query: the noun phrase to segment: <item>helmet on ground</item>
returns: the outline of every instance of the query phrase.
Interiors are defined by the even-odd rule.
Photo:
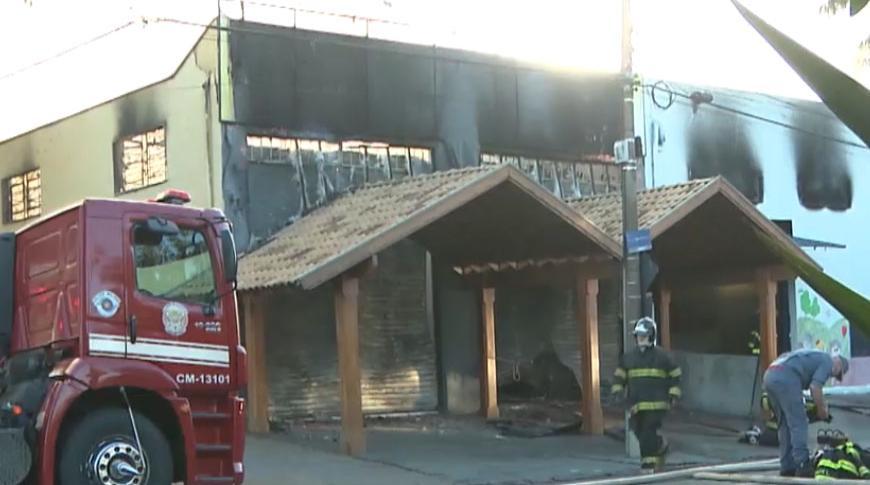
[[[632,333],[636,336],[647,336],[650,346],[654,346],[655,344],[657,328],[655,321],[649,317],[643,317],[636,322]]]

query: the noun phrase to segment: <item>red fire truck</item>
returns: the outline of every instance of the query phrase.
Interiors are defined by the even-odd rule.
[[[43,219],[13,234],[0,234],[0,484],[93,484],[144,485],[239,483],[243,481],[244,403],[238,392],[246,382],[246,352],[240,344],[235,293],[237,261],[231,227],[221,210],[184,207],[191,199],[181,191],[168,191],[153,201],[87,200]]]

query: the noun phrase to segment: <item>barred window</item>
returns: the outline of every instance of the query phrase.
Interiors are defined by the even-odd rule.
[[[491,166],[503,164],[511,164],[516,166],[523,172],[555,195],[568,199],[584,196],[608,193],[619,190],[620,168],[608,156],[585,156],[578,160],[552,160],[505,155],[496,153],[481,152],[479,163],[483,166]]]
[[[167,182],[167,166],[165,128],[161,127],[154,130],[129,136],[121,139],[117,142],[116,169],[116,193],[126,193]]]
[[[37,217],[41,215],[42,211],[42,200],[41,173],[40,169],[34,169],[8,178],[6,182],[6,188],[7,192],[6,197],[7,203],[6,222],[18,222]]]
[[[339,192],[366,184],[430,173],[433,169],[431,150],[426,148],[368,141],[342,140],[334,143],[323,140],[250,135],[247,138],[247,154],[250,161],[256,163],[291,164],[303,174],[308,204],[313,205],[326,193]]]

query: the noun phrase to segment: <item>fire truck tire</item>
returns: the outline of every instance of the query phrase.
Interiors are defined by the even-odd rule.
[[[56,483],[63,485],[119,484],[126,485],[170,485],[173,480],[173,463],[169,442],[157,426],[146,416],[134,412],[143,454],[139,455],[127,408],[102,408],[85,415],[72,424],[61,439],[56,472]],[[130,473],[134,469],[139,469],[139,476]],[[140,466],[144,457],[144,469]]]

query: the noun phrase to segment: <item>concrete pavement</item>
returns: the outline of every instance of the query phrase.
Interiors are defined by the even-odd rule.
[[[354,459],[337,454],[338,427],[334,424],[300,424],[285,432],[250,436],[246,453],[247,485],[297,484],[330,485],[349,484],[411,484],[430,485],[453,484],[554,484],[635,474],[638,470],[637,460],[625,457],[623,443],[610,437],[569,434],[534,438],[507,437],[477,418],[450,418],[441,416],[401,422],[368,421],[366,431],[368,450],[362,459]],[[673,446],[668,465],[683,467],[777,457],[777,449],[737,444],[737,430],[747,428],[747,419],[691,415],[672,416],[666,423],[665,432]],[[824,427],[837,428],[849,432],[858,443],[870,444],[870,416],[834,409],[834,423],[812,425],[810,435],[814,445],[816,430]],[[702,483],[693,479],[675,483]]]

